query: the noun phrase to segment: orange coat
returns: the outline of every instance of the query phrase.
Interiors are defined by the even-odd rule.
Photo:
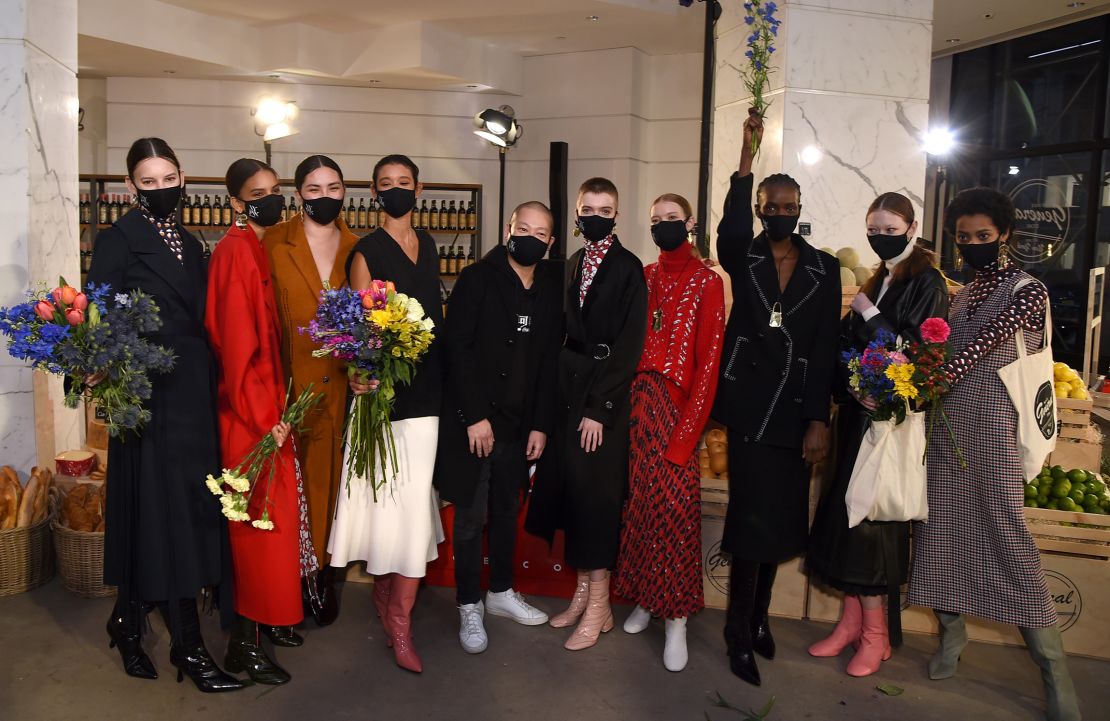
[[[314,358],[311,353],[319,347],[300,330],[314,317],[323,286],[304,231],[303,220],[298,215],[267,230],[264,240],[269,257],[282,336],[281,356],[286,377],[292,379],[294,399],[311,382],[315,392],[325,394],[316,410],[305,420],[306,432],[299,438],[298,449],[302,458],[302,471],[314,549],[321,565],[326,564],[328,542],[338,492],[342,481],[343,429],[347,410],[348,386],[344,362],[329,357]],[[341,231],[340,243],[329,281],[332,288],[346,285],[346,262],[358,239],[341,217],[336,221]]]

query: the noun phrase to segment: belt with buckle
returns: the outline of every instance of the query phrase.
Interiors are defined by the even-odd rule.
[[[600,361],[609,358],[611,354],[611,349],[609,345],[603,343],[593,344],[584,343],[576,339],[568,337],[565,342],[565,348],[574,352]]]

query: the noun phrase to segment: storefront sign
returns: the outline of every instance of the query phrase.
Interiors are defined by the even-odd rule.
[[[1044,178],[1024,181],[1010,192],[1010,197],[1015,205],[1016,221],[1010,245],[1010,256],[1021,263],[1038,263],[1061,251],[1067,240],[1071,220],[1069,202],[1060,183],[1049,183]]]

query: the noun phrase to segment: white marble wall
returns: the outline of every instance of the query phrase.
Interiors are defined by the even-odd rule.
[[[0,306],[21,301],[22,291],[37,281],[55,282],[60,274],[75,282],[79,281],[77,194],[77,0],[16,0],[7,3],[0,19],[0,199],[0,225],[3,241],[0,245]],[[33,465],[50,463],[56,451],[79,446],[83,436],[81,412],[63,409],[60,380],[33,380],[29,369],[0,352],[0,463],[15,466],[24,477]]]
[[[803,221],[813,224],[812,242],[819,247],[855,247],[867,265],[878,261],[867,244],[864,228],[865,209],[879,192],[898,191],[912,199],[920,216],[923,210],[926,159],[919,142],[928,122],[932,0],[788,0],[780,4],[781,26],[763,149],[753,172],[758,177],[782,171],[796,178],[802,187]],[[742,8],[724,16],[719,30],[712,186],[715,225],[740,153],[740,125],[751,102],[737,72],[744,66],[747,32]],[[803,151],[812,146],[820,151],[814,163],[803,162]]]

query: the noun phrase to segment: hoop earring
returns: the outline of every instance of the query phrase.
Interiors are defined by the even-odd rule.
[[[246,229],[248,226],[248,219],[246,213],[240,213],[236,215],[235,223],[235,227],[242,229]]]

